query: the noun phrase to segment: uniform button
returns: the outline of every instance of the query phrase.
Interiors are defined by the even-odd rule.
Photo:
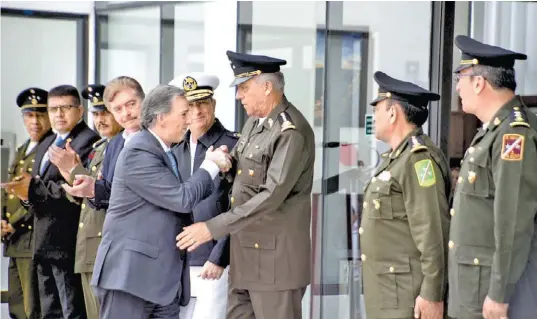
[[[377,200],[372,201],[374,202],[374,206],[376,210],[379,210],[380,208],[380,202],[381,201]]]
[[[255,148],[258,149],[259,149],[259,145],[256,145]]]
[[[474,258],[474,263],[475,265],[479,265],[479,259],[478,258]]]
[[[85,209],[86,208],[86,204],[84,202],[81,206],[82,209]]]
[[[379,191],[380,189],[380,187],[377,187],[376,190]]]
[[[476,149],[474,147],[470,147],[468,150],[468,151],[471,155],[474,151]]]
[[[241,175],[242,171],[240,168],[237,172],[237,175]]]
[[[394,268],[392,265],[389,269],[390,273],[393,273],[395,269]]]
[[[472,156],[470,159],[470,162],[474,162],[474,158]]]
[[[25,224],[20,224],[22,225],[20,226],[24,228],[25,226]]]
[[[258,243],[255,243],[254,247],[257,249],[258,247],[259,249],[259,247]]]
[[[79,228],[83,228],[84,226],[85,225],[81,222],[80,224],[79,222]]]
[[[32,159],[31,162],[34,163],[35,163],[35,159]]]
[[[39,180],[41,178],[39,177],[41,176],[37,175],[36,174],[35,179]]]
[[[231,204],[233,204],[235,200],[234,197],[231,197],[230,202],[231,200]]]
[[[33,169],[32,168],[28,168],[28,172],[32,172]]]
[[[368,205],[368,203],[366,202],[363,203],[363,208],[366,209],[367,209]]]
[[[14,199],[14,195],[12,194],[10,194],[9,197],[9,199]]]
[[[252,158],[253,156],[253,154],[249,154],[249,158]]]
[[[254,170],[250,169],[249,172],[249,176],[254,176]]]
[[[24,164],[24,160],[20,160],[19,163],[20,164]]]
[[[461,176],[459,176],[458,181],[459,184],[463,182],[463,177]]]
[[[31,230],[32,228],[31,224],[30,226],[29,224],[28,229]]]
[[[94,172],[95,172],[97,168],[95,167],[97,166],[94,166],[90,169]]]
[[[450,211],[450,215],[453,216],[455,215],[455,210],[452,208]]]
[[[6,213],[6,217],[8,218],[12,215],[10,213]]]
[[[463,164],[463,160],[461,160],[460,162],[461,166]]]
[[[364,231],[362,227],[360,227],[358,231],[360,233],[358,234],[363,234]]]
[[[365,254],[361,254],[361,260],[364,261],[366,260],[366,255]]]
[[[375,183],[377,179],[376,177],[373,177],[371,180],[372,183]]]
[[[449,249],[452,249],[454,246],[454,242],[453,241],[449,241],[448,244]]]
[[[102,233],[100,232],[96,235],[100,237],[101,235],[102,237]]]

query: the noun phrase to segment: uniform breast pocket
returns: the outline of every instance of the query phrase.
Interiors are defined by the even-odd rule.
[[[481,307],[487,295],[489,288],[491,273],[493,250],[489,248],[468,246],[459,246],[456,251],[457,269],[458,293],[462,304],[475,307]]]
[[[392,186],[393,182],[391,181],[383,182],[385,181],[377,181],[370,185],[372,196],[371,195],[372,200],[368,204],[370,213],[368,218],[375,219],[393,219],[392,198]]]
[[[479,156],[471,156],[466,159],[467,163],[467,170],[461,172],[458,182],[461,188],[461,192],[467,194],[480,197],[489,197],[491,193],[491,185],[492,185],[490,173],[490,159],[486,154],[482,154]]]
[[[240,180],[246,184],[257,186],[265,183],[266,179],[266,171],[265,160],[266,156],[262,153],[248,153],[250,154],[245,154],[245,156],[240,169],[237,173],[241,175],[241,179]]]

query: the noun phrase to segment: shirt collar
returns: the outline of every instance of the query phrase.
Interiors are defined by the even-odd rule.
[[[169,152],[171,150],[170,147],[167,146],[157,134],[150,129],[147,130],[158,140],[156,141],[158,141],[165,152]]]

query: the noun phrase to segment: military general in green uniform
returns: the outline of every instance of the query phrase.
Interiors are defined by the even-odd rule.
[[[440,319],[443,315],[443,302],[447,282],[446,265],[446,249],[449,227],[449,209],[448,202],[451,186],[448,161],[442,152],[421,129],[428,116],[427,106],[430,101],[439,100],[439,96],[414,84],[395,79],[382,72],[376,72],[374,76],[379,86],[378,96],[373,103],[377,139],[391,145],[391,151],[382,155],[384,159],[365,189],[361,225],[359,229],[361,254],[363,270],[363,286],[367,319],[392,318],[405,318]]]
[[[2,238],[5,245],[4,256],[10,257],[8,273],[8,301],[10,316],[17,319],[39,317],[39,301],[37,297],[37,286],[35,268],[32,262],[32,256],[33,214],[29,214],[21,204],[19,198],[13,194],[8,189],[2,202]],[[25,172],[31,174],[35,156],[35,149],[39,142],[52,133],[47,111],[47,91],[37,88],[30,88],[21,92],[17,98],[17,103],[22,112],[25,127],[30,137],[17,150],[14,161],[9,169],[9,180],[13,180]]]
[[[93,144],[93,150],[88,157],[89,161],[86,168],[76,160],[76,154],[67,144],[66,149],[51,150],[55,152],[50,161],[59,168],[66,181],[72,184],[76,175],[87,175],[99,180],[101,173],[101,168],[107,146],[110,139],[120,132],[122,128],[107,109],[103,100],[105,85],[93,84],[86,87],[81,93],[83,98],[87,99],[91,105],[89,110],[92,114],[95,129],[103,138]],[[75,259],[75,273],[80,273],[82,282],[87,319],[98,319],[100,305],[90,284],[97,251],[102,235],[102,231],[105,215],[105,210],[96,210],[85,197],[81,202],[79,198],[75,198],[68,195],[72,200],[77,201],[81,204],[81,210],[77,236]]]
[[[227,51],[235,77],[233,85],[238,85],[236,97],[241,101],[249,116],[238,142],[231,152],[236,172],[233,185],[230,210],[207,221],[187,227],[178,237],[180,248],[192,250],[209,240],[231,234],[229,285],[227,319],[247,318],[296,319],[302,317],[301,302],[306,288],[310,281],[311,255],[310,225],[311,219],[311,195],[315,154],[314,136],[312,128],[301,112],[287,100],[284,94],[284,77],[279,68],[287,61],[270,57],[238,53]]]
[[[449,246],[449,288],[448,315],[453,318],[466,319],[482,318],[489,319],[528,319],[537,317],[537,241],[535,237],[537,204],[537,118],[514,93],[516,86],[514,65],[516,60],[526,60],[526,55],[498,47],[487,45],[465,36],[457,36],[456,44],[462,53],[461,65],[456,69],[457,89],[461,99],[463,111],[474,115],[485,124],[477,133],[466,152],[462,164],[451,211],[452,217]]]

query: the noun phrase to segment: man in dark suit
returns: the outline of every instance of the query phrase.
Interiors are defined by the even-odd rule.
[[[101,318],[178,318],[180,305],[188,304],[190,296],[189,274],[186,254],[176,249],[174,243],[175,234],[191,222],[191,209],[211,193],[215,178],[220,170],[226,171],[231,165],[228,155],[220,150],[207,150],[206,159],[188,181],[184,181],[177,170],[177,161],[170,148],[172,144],[180,142],[188,124],[188,104],[181,89],[173,86],[161,85],[154,89],[144,100],[141,117],[142,130],[125,146],[118,159],[112,188],[113,192],[103,225],[103,237],[97,253],[92,282],[101,305]],[[65,189],[72,188],[64,184]]]
[[[188,179],[194,171],[198,170],[207,150],[210,146],[219,147],[224,145],[231,151],[237,142],[239,133],[228,131],[215,116],[216,102],[212,94],[219,84],[219,79],[213,75],[202,73],[190,73],[179,76],[170,83],[185,90],[185,96],[189,103],[190,125],[184,140],[178,146],[175,150],[178,159],[180,175]],[[226,314],[228,279],[229,251],[229,234],[217,240],[212,240],[190,253],[190,268],[192,291],[195,302],[189,303],[189,310],[193,310],[192,319],[224,319]],[[194,207],[193,212],[194,223],[206,221],[228,210],[230,205],[229,200],[229,194],[232,184],[228,179],[217,179],[216,190],[207,198]]]
[[[10,316],[15,319],[32,318],[39,318],[36,274],[36,270],[32,258],[33,216],[21,204],[19,198],[10,193],[8,189],[2,202],[2,225],[1,232],[5,250],[3,255],[10,258],[8,272],[8,303]],[[44,139],[52,134],[49,118],[47,112],[47,98],[48,92],[42,89],[33,87],[22,91],[17,98],[17,105],[21,110],[24,122],[29,138],[18,148],[13,162],[9,169],[9,180],[16,180],[23,171],[31,174],[35,160],[36,146]]]
[[[114,79],[107,84],[104,93],[103,100],[107,108],[112,114],[117,122],[124,128],[124,131],[111,139],[106,149],[101,171],[101,178],[96,179],[90,176],[84,175],[76,175],[79,177],[73,181],[73,187],[68,190],[71,195],[83,198],[85,197],[89,199],[89,203],[94,209],[101,210],[108,208],[115,168],[119,154],[123,148],[140,130],[140,117],[141,105],[145,95],[141,85],[135,79],[125,76],[121,76]],[[75,169],[73,165],[71,172]]]
[[[68,85],[61,85],[50,90],[48,97],[48,107],[49,117],[56,134],[49,136],[38,145],[32,175],[24,175],[17,186],[17,195],[34,214],[34,257],[37,267],[41,311],[43,318],[86,318],[80,276],[74,273],[74,264],[76,237],[80,211],[80,206],[67,198],[61,184],[65,182],[58,168],[50,162],[67,142],[79,154],[81,161],[86,164],[88,154],[92,149],[92,144],[98,140],[99,136],[86,125],[82,118],[84,110],[81,104],[79,92],[75,87]]]

